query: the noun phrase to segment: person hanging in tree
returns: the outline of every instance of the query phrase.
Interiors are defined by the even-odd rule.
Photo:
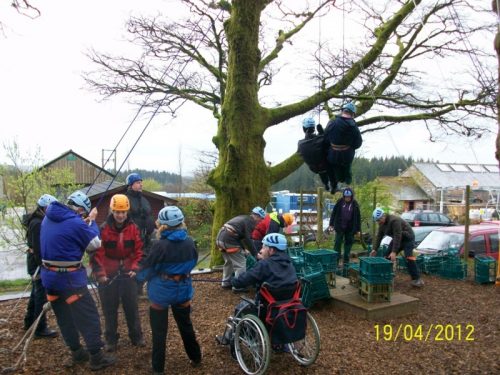
[[[323,136],[324,132],[321,124],[317,124],[317,135],[315,131],[315,120],[309,117],[302,120],[302,125],[305,136],[306,137],[298,142],[298,152],[311,171],[318,174],[327,191],[330,190],[328,173],[327,172],[327,157],[328,149],[325,145]]]
[[[361,147],[362,143],[362,137],[354,118],[356,114],[356,106],[351,102],[344,104],[341,108],[341,114],[330,120],[325,130],[324,138],[325,144],[328,149],[328,157],[327,155],[328,166],[327,170],[331,184],[331,193],[338,191],[337,186],[339,182],[351,184],[352,180],[352,175],[351,166],[355,154],[355,150]]]

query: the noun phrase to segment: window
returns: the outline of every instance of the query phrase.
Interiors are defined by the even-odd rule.
[[[454,171],[459,172],[469,172],[469,170],[466,165],[460,164],[451,164],[450,166]]]
[[[475,236],[469,239],[469,256],[472,256],[484,254],[486,251],[486,244],[485,237],[482,233],[481,235]]]
[[[469,164],[467,165],[470,170],[474,172],[486,172],[483,166],[475,164]]]
[[[452,223],[451,222],[451,221],[447,216],[443,215],[439,215],[440,222],[446,224]]]
[[[499,237],[498,233],[491,233],[490,235],[489,233],[490,243],[490,252],[495,253],[499,251]]]
[[[496,165],[484,165],[485,168],[490,172],[494,172],[499,173],[500,171],[498,166]]]
[[[428,221],[431,222],[437,222],[435,223],[439,222],[439,215],[435,213],[431,213],[429,214],[428,215]]]
[[[451,170],[449,166],[445,164],[436,164],[436,165],[441,171],[446,172],[450,172]]]

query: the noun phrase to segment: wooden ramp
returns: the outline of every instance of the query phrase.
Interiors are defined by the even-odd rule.
[[[348,312],[365,319],[371,320],[388,319],[417,313],[419,304],[419,299],[396,292],[393,292],[392,297],[390,302],[369,303],[363,300],[360,295],[357,288],[349,284],[349,279],[340,276],[336,276],[336,288],[330,289],[331,295],[334,301],[334,307]]]

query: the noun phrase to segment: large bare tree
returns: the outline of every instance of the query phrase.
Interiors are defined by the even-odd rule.
[[[213,236],[227,218],[249,211],[253,205],[263,205],[268,201],[270,186],[298,168],[302,162],[298,155],[291,155],[279,164],[270,166],[264,161],[265,131],[290,119],[321,107],[332,113],[347,99],[354,100],[358,107],[358,124],[363,132],[380,130],[395,124],[425,122],[431,138],[436,130],[473,136],[482,136],[494,116],[495,84],[492,73],[477,64],[477,55],[482,60],[491,60],[492,54],[483,52],[469,41],[493,29],[473,18],[486,10],[479,9],[476,1],[456,0],[395,0],[380,2],[377,10],[371,7],[372,1],[313,0],[309,1],[251,0],[214,1],[207,0],[178,0],[190,8],[191,18],[181,22],[167,22],[161,17],[152,18],[134,17],[128,21],[131,42],[142,47],[143,52],[139,57],[115,56],[93,51],[88,55],[100,68],[86,76],[87,82],[104,97],[127,93],[132,102],[141,103],[147,98],[147,105],[173,115],[184,102],[192,102],[210,111],[216,120],[217,128],[213,141],[218,150],[218,163],[208,179],[217,196],[214,220]],[[345,14],[356,14],[356,22],[347,26],[348,33],[362,33],[362,43],[348,44],[323,40],[316,54],[321,68],[308,70],[314,63],[302,67],[303,79],[319,83],[299,100],[282,103],[283,99],[265,103],[262,97],[266,86],[271,85],[283,66],[295,61],[280,61],[314,19]],[[454,67],[461,66],[477,77],[473,84],[464,83],[464,73],[454,85],[457,69],[445,68],[445,77],[429,76],[422,67],[431,60],[455,56]],[[346,33],[339,25],[337,34]],[[214,250],[214,263],[220,259]]]

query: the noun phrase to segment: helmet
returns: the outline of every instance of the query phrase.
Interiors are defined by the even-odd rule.
[[[310,117],[306,118],[305,117],[302,121],[302,124],[303,128],[314,128],[316,124],[314,119]]]
[[[180,224],[184,221],[184,216],[181,210],[176,206],[166,206],[159,211],[158,218],[159,223],[163,225],[167,225],[171,227],[174,227]]]
[[[356,106],[351,102],[345,104],[340,108],[344,111],[348,111],[354,114],[356,114]]]
[[[267,234],[262,240],[263,245],[264,245],[277,248],[278,250],[285,251],[287,247],[287,241],[286,237],[282,234],[276,233],[270,233],[272,234]]]
[[[378,221],[384,214],[384,213],[383,209],[379,208],[376,208],[373,212],[372,216],[373,220],[374,221]]]
[[[344,188],[343,195],[345,197],[352,197],[353,195],[353,193],[351,189],[350,188],[346,188],[345,190]]]
[[[260,206],[257,206],[252,209],[252,213],[257,215],[262,218],[265,218],[266,213],[265,212]]]
[[[39,199],[38,198],[37,205],[44,208],[48,206],[49,204],[53,202],[58,201],[55,197],[49,194],[43,194]]]
[[[111,197],[110,204],[110,209],[113,211],[127,211],[130,209],[130,205],[129,200],[127,196],[123,194],[116,194]]]
[[[290,213],[286,213],[282,215],[282,216],[287,227],[293,223],[294,219],[294,215]]]
[[[128,186],[132,185],[137,181],[141,181],[143,180],[139,173],[130,173],[126,178],[126,182]]]
[[[84,208],[87,213],[89,213],[91,209],[91,202],[89,198],[85,194],[80,191],[77,191],[73,193],[68,197],[68,204],[69,204]]]

